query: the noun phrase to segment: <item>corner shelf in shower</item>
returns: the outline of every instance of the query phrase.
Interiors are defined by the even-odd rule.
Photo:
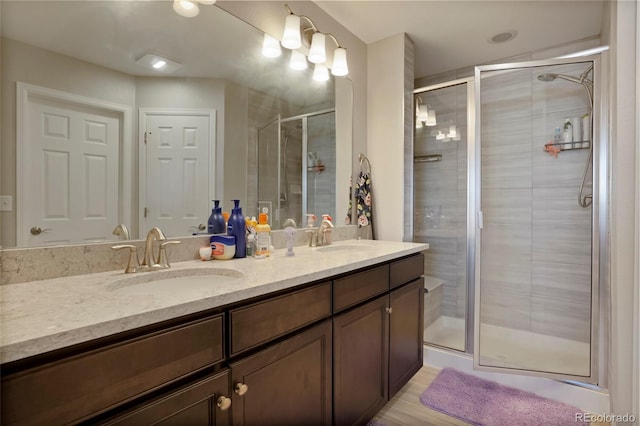
[[[578,141],[574,142],[570,142],[550,143],[544,145],[543,149],[546,153],[548,147],[559,147],[561,151],[566,151],[584,149],[588,149],[591,145],[590,141]]]
[[[320,166],[315,166],[307,167],[307,171],[309,172],[320,173],[324,171],[325,169],[325,165],[318,165]]]

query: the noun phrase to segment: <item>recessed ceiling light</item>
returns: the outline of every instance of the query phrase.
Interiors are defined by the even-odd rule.
[[[502,43],[507,42],[513,39],[517,36],[518,32],[515,30],[511,30],[509,31],[503,32],[496,34],[489,39],[488,41],[491,43]]]
[[[155,54],[147,53],[136,61],[136,63],[142,66],[166,73],[171,73],[179,69],[182,65],[177,62],[172,60]]]

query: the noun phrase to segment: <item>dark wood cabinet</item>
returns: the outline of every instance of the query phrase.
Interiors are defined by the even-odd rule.
[[[171,392],[165,396],[151,400],[136,408],[103,423],[104,425],[115,426],[161,425],[166,426],[226,426],[230,424],[230,412],[231,400],[229,396],[229,374],[227,370]]]
[[[388,296],[384,295],[370,302],[334,317],[334,421],[337,426],[366,424],[388,401],[388,378],[389,328]]]
[[[330,320],[326,320],[313,327],[241,360],[231,364],[232,386],[234,391],[232,398],[233,426],[268,425],[284,426],[289,425],[331,425],[331,398],[332,386],[331,375],[332,329]]]
[[[185,324],[140,337],[108,345],[59,360],[42,364],[2,378],[2,425],[46,425],[78,422],[117,406],[208,366],[221,362],[224,358],[223,343],[223,318],[221,314],[213,317]]]
[[[423,365],[424,284],[423,278],[419,278],[406,285],[395,290],[390,293],[390,306],[391,310],[389,332],[389,398],[393,397]]]
[[[3,425],[107,424],[112,425],[192,425],[196,426],[329,425],[346,426],[366,424],[423,364],[423,254],[418,254],[369,266],[360,270],[241,303],[147,327],[43,356],[3,371],[1,393],[1,420]]]

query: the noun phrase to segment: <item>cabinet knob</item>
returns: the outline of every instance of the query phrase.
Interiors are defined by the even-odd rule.
[[[392,314],[392,307],[386,307],[385,309],[388,314]]]
[[[248,390],[248,385],[247,385],[243,383],[236,383],[234,387],[234,391],[239,395],[241,396],[245,394]]]
[[[227,410],[231,407],[232,401],[231,399],[225,396],[220,396],[217,400],[216,404],[218,408],[222,411],[226,411]]]

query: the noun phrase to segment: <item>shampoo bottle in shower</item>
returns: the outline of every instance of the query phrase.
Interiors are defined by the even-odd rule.
[[[227,234],[235,236],[236,244],[236,248],[234,256],[236,258],[242,258],[246,257],[246,228],[245,219],[242,214],[242,210],[239,204],[239,200],[232,200],[234,204],[231,215],[228,220],[227,227]]]
[[[562,148],[564,150],[569,150],[573,148],[573,132],[571,120],[570,118],[566,118],[564,122],[563,133],[563,142],[565,143]]]
[[[219,200],[213,200],[214,204],[211,215],[208,221],[208,234],[219,234],[224,233],[226,229],[225,224],[225,220],[223,216],[221,211],[221,207],[219,207]]]

